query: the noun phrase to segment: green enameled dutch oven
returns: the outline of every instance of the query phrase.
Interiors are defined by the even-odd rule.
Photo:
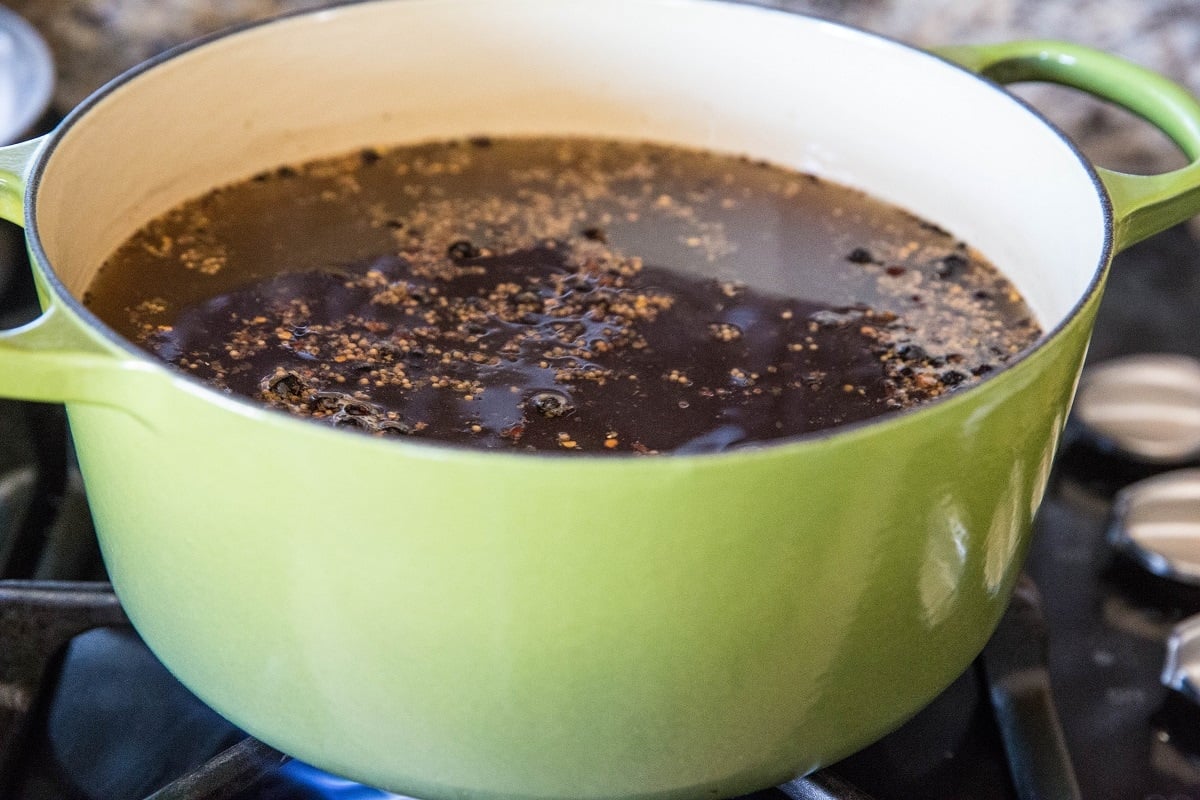
[[[0,395],[66,404],[107,567],[123,606],[154,652],[198,696],[258,738],[319,767],[423,798],[686,798],[731,796],[782,781],[841,757],[892,729],[960,673],[988,639],[1015,580],[1069,406],[1112,254],[1200,211],[1200,163],[1162,176],[1136,177],[1094,168],[1060,133],[996,83],[1035,79],[1071,85],[1147,117],[1194,159],[1200,156],[1200,105],[1161,77],[1094,51],[1052,41],[955,48],[934,55],[873,35],[777,10],[705,0],[382,0],[291,16],[210,39],[133,70],[87,100],[47,137],[1,150],[3,217],[24,224],[45,314],[25,327],[0,333]],[[880,421],[717,455],[626,457],[508,454],[384,440],[315,425],[224,395],[162,365],[113,333],[79,302],[104,257],[144,222],[185,198],[277,165],[374,145],[476,134],[580,134],[657,140],[751,155],[855,185],[937,223],[981,249],[1016,283],[1050,333],[1020,361],[968,391]]]

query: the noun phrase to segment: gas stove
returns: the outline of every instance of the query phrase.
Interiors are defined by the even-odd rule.
[[[980,658],[911,720],[872,746],[816,774],[754,794],[755,800],[1200,800],[1200,713],[1196,685],[1179,662],[1190,655],[1179,626],[1200,611],[1198,583],[1154,558],[1119,523],[1131,504],[1125,491],[1157,473],[1195,465],[1200,455],[1183,449],[1172,459],[1132,460],[1074,419],[1040,514],[1022,581],[999,628]],[[398,796],[323,773],[245,735],[194,697],[158,662],[129,625],[104,573],[62,408],[0,400],[0,800],[315,800],[319,798],[381,800]],[[1180,226],[1118,256],[1090,350],[1090,370],[1128,354],[1151,352],[1200,356],[1195,320],[1200,304],[1200,240]],[[37,313],[18,230],[0,222],[0,330],[13,327]],[[1192,517],[1200,520],[1200,495],[1193,496]]]
[[[1173,630],[1183,619],[1200,612],[1200,589],[1166,570],[1117,540],[1113,497],[1128,484],[1196,460],[1195,452],[1149,463],[1118,457],[1108,438],[1088,434],[1076,415],[1038,520],[1024,578],[1000,627],[980,658],[935,700],[899,729],[863,751],[804,779],[754,794],[756,800],[855,798],[953,800],[1097,799],[1200,800],[1200,713],[1186,670],[1169,689],[1161,679]],[[242,733],[196,699],[163,668],[128,625],[103,571],[62,408],[0,401],[0,796],[22,800],[120,800],[388,798],[396,795],[351,783],[291,759]],[[1150,351],[1200,356],[1192,321],[1200,302],[1200,243],[1179,227],[1119,255],[1089,358],[1089,369],[1125,354]],[[0,300],[0,327],[8,328],[36,313],[26,265],[16,263]],[[6,241],[1,251],[20,261],[19,249]],[[1176,634],[1172,658],[1188,655]]]

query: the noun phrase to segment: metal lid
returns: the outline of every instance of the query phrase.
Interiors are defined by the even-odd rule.
[[[1194,587],[1200,587],[1200,469],[1183,469],[1161,474],[1126,487],[1115,498],[1110,525],[1110,538],[1115,547],[1129,555],[1149,571],[1161,577]],[[1166,658],[1161,678],[1163,684],[1195,703],[1200,704],[1200,615],[1195,615],[1175,625],[1166,644]]]
[[[1128,486],[1116,495],[1109,530],[1111,542],[1156,575],[1193,586],[1200,586],[1200,469],[1186,469],[1165,473]]]
[[[1187,619],[1175,626],[1167,642],[1167,654],[1162,677],[1163,684],[1181,694],[1193,702],[1200,704],[1200,614]]]
[[[45,42],[33,27],[21,17],[7,8],[0,6],[0,144],[12,143],[30,132],[49,104],[54,84],[54,72],[51,54]]]
[[[1148,354],[1115,359],[1090,368],[1083,376],[1075,406],[1076,416],[1091,432],[1124,456],[1146,463],[1166,465],[1186,463],[1200,457],[1200,362],[1182,355]]]

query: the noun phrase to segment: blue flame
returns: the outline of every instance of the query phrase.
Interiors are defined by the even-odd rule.
[[[255,800],[412,800],[404,796],[365,786],[321,771],[305,763],[293,760],[281,767],[255,786]]]

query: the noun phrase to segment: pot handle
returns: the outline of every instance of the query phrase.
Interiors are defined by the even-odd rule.
[[[46,137],[43,136],[16,144],[0,147],[0,217],[23,227],[23,197],[25,184],[29,172]]]
[[[117,407],[143,420],[149,418],[131,409],[132,403],[158,396],[154,387],[164,384],[160,371],[150,364],[115,356],[89,336],[54,292],[43,291],[39,288],[44,308],[42,314],[27,324],[13,329],[0,329],[0,397],[39,402],[79,402]],[[24,190],[27,177],[44,141],[44,137],[0,148],[0,218],[24,226]]]
[[[1112,204],[1114,213],[1114,247],[1117,252],[1200,213],[1200,104],[1187,90],[1159,74],[1112,55],[1080,45],[1056,41],[1032,40],[998,44],[934,47],[931,52],[1001,84],[1029,81],[1047,82],[1078,89],[1130,111],[1158,128],[1180,148],[1191,162],[1187,167],[1147,177],[1095,167]]]

